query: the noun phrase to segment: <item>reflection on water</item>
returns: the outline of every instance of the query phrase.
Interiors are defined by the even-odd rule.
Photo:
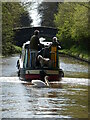
[[[65,77],[69,77],[80,78],[88,78],[88,70],[89,64],[85,62],[83,62],[79,60],[75,59],[71,57],[63,56],[65,57],[61,56],[63,57],[60,57],[60,66],[63,70],[64,71]]]
[[[88,116],[88,83],[87,85],[88,79],[75,79],[75,77],[73,81],[73,78],[63,78],[63,80],[59,82],[54,82],[50,83],[50,88],[33,88],[33,86],[28,82],[20,81],[17,76],[16,78],[10,77],[6,79],[7,78],[2,77],[0,80],[2,83],[2,117],[7,118],[47,118],[45,117],[53,118],[51,117],[58,118],[87,118]]]
[[[18,58],[19,60],[19,54],[18,56],[8,57],[2,59],[2,63],[1,62],[0,64],[2,64],[2,77],[3,76],[7,77],[8,76],[17,76],[17,69],[16,65]]]
[[[54,82],[50,83],[50,87],[48,88],[36,88],[32,86],[30,82],[20,81],[18,77],[14,77],[17,76],[16,62],[18,58],[17,56],[14,57],[8,57],[3,59],[1,65],[2,63],[2,71],[3,77],[0,77],[0,85],[3,85],[2,86],[2,91],[0,94],[0,99],[2,96],[2,104],[0,104],[0,105],[2,108],[2,117],[5,118],[47,118],[45,117],[54,118],[88,118],[88,82],[89,84],[88,79],[84,79],[87,78],[88,78],[88,64],[71,58],[65,57],[60,57],[60,67],[64,70],[65,76],[60,82]],[[0,87],[1,90],[1,86]]]

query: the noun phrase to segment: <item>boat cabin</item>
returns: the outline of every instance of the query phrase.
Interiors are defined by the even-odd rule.
[[[49,76],[49,80],[51,81],[56,80],[60,80],[60,78],[64,76],[64,74],[62,70],[62,69],[59,68],[59,61],[58,46],[53,44],[52,42],[47,42],[41,41],[41,43],[44,47],[37,52],[32,50],[30,50],[30,41],[29,41],[25,43],[24,43],[22,47],[22,50],[21,57],[18,61],[19,68],[18,66],[19,72],[18,72],[19,77],[25,80],[39,79],[43,80],[43,77],[44,79],[45,75],[48,75]]]

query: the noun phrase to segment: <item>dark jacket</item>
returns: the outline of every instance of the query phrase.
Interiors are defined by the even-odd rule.
[[[37,50],[38,50],[38,44],[40,44],[40,42],[38,36],[34,35],[33,35],[30,40],[30,49]]]

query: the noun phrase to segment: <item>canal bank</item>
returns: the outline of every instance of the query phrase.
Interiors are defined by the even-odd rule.
[[[86,54],[82,52],[80,54],[80,50],[79,52],[71,52],[73,51],[66,49],[62,49],[64,50],[60,50],[59,53],[60,54],[65,56],[69,56],[74,58],[85,62],[90,63],[89,57],[89,53],[86,53]]]

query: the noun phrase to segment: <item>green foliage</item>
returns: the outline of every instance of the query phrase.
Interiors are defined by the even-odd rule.
[[[14,47],[13,52],[14,53],[21,53],[21,49],[23,48],[13,45],[13,49]]]
[[[90,9],[89,4],[90,3],[60,3],[58,7],[58,11],[56,15],[55,13],[55,17],[54,21],[56,26],[59,30],[58,34],[57,35],[57,36],[59,40],[62,44],[63,48],[68,49],[70,49],[74,44],[77,47],[79,47],[83,49],[88,51],[88,41],[90,37],[90,33],[89,28],[90,25],[89,20],[90,15],[89,14]]]
[[[41,16],[41,26],[44,26],[55,27],[55,25],[53,21],[54,21],[54,15],[57,11],[57,9],[58,3],[56,2],[42,2],[39,7],[38,9],[39,13]]]
[[[17,2],[3,2],[2,5],[2,54],[5,55],[13,54],[14,53],[14,49],[13,51],[14,47],[15,41],[13,41],[14,35],[13,28],[17,27],[26,26],[30,26],[31,21],[27,12],[23,6],[21,6],[21,4]],[[25,20],[26,17],[27,23]],[[23,21],[25,22],[22,22]]]

